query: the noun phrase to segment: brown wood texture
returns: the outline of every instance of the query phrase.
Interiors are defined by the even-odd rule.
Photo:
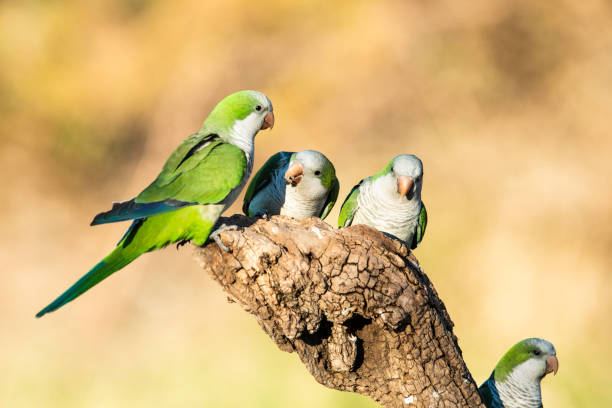
[[[262,328],[282,350],[297,353],[308,370],[318,382],[330,388],[367,395],[385,407],[483,407],[475,383],[464,362],[457,340],[452,331],[453,323],[431,282],[420,268],[417,260],[404,244],[362,224],[337,230],[319,219],[296,220],[280,215],[267,220],[236,216],[221,219],[224,224],[238,226],[238,230],[221,232],[220,237],[230,252],[223,251],[213,242],[194,250],[202,268],[219,283],[232,301],[236,302],[256,318]]]

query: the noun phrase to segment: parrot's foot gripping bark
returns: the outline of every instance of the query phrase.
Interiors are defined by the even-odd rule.
[[[217,244],[219,248],[226,252],[230,252],[228,248],[224,245],[220,238],[220,233],[227,231],[234,231],[238,229],[238,226],[234,225],[230,225],[222,224],[212,232],[209,236],[209,238],[213,239]]]
[[[263,209],[258,211],[254,214],[255,217],[264,219],[265,220],[269,220],[270,218],[267,210]]]
[[[176,246],[177,251],[179,248],[180,247],[184,246],[184,245],[190,241],[187,240],[182,240],[178,242],[177,241]]]

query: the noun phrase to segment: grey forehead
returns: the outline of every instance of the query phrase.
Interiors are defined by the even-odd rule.
[[[409,154],[403,154],[395,157],[393,164],[393,169],[396,174],[407,176],[416,176],[422,174],[423,168],[421,160],[417,157],[413,155]]]
[[[531,345],[538,348],[539,349],[543,352],[550,355],[555,355],[556,351],[554,347],[551,343],[546,340],[539,338],[530,338],[528,340]]]
[[[322,169],[328,161],[326,157],[318,151],[310,150],[303,150],[297,153],[296,158],[304,167],[311,168],[315,168]]]
[[[257,99],[260,103],[266,107],[271,111],[273,110],[273,107],[271,102],[266,95],[260,92],[256,91],[250,91],[251,95]]]

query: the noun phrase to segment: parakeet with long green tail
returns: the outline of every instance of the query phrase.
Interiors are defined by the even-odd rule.
[[[416,156],[408,154],[402,154],[393,158],[384,169],[375,175],[361,180],[351,191],[345,200],[340,211],[338,222],[338,227],[360,224],[372,226],[382,232],[403,240],[412,249],[416,248],[423,238],[427,223],[427,213],[421,198],[421,194],[423,179],[423,168],[421,160]]]
[[[314,216],[324,219],[332,209],[337,199],[339,188],[339,184],[333,164],[322,153],[312,150],[304,150],[299,152],[280,152],[270,157],[252,179],[247,189],[243,204],[243,212],[247,215],[251,216],[284,214],[297,219],[308,218]]]
[[[40,317],[61,307],[131,262],[143,253],[162,248],[171,243],[190,241],[200,246],[205,243],[221,213],[234,202],[249,178],[252,169],[254,150],[254,138],[259,130],[274,127],[273,107],[269,99],[262,93],[254,91],[241,91],[225,97],[212,111],[198,132],[184,140],[168,158],[157,178],[143,191],[132,200],[114,204],[111,210],[97,215],[90,225],[134,220],[113,251],[55,300],[35,316]]]
[[[485,404],[489,408],[542,408],[542,403],[540,383],[543,377],[552,372],[556,375],[558,368],[558,362],[554,346],[548,341],[538,338],[528,338],[514,345],[501,359],[496,366],[488,380],[480,386],[479,391]]]

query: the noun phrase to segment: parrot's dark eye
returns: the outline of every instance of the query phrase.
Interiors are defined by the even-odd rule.
[[[542,353],[538,350],[536,349],[531,352],[536,356],[538,356]]]
[[[255,108],[256,111],[260,111],[262,110],[262,106],[260,105],[256,105]]]
[[[321,175],[321,171],[317,170],[313,173],[317,176]]]

